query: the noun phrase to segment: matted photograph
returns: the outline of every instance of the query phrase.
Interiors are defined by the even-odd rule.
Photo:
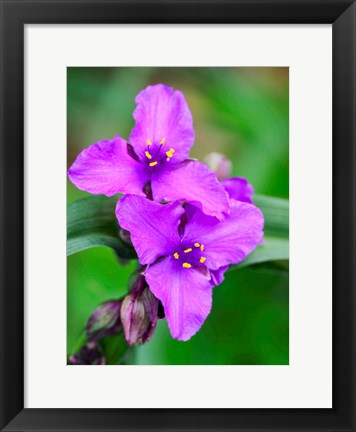
[[[285,67],[106,67],[67,67],[67,365],[289,365],[289,69]]]
[[[355,154],[356,0],[229,1],[169,2],[126,0],[67,2],[0,0],[2,21],[0,80],[0,166],[1,213],[0,218],[0,431],[217,431],[225,430],[266,432],[303,430],[355,432],[355,235]]]

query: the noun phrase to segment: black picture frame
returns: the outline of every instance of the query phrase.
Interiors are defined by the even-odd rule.
[[[307,431],[356,431],[355,306],[355,205],[355,128],[356,8],[354,0],[222,0],[180,1],[60,0],[52,1],[36,0],[0,0],[1,24],[1,157],[1,204],[0,221],[1,281],[0,292],[1,322],[0,355],[0,431],[42,431],[46,430],[67,431],[124,431],[128,430],[203,431],[227,430],[246,431],[302,430]],[[30,23],[46,24],[57,23],[293,23],[332,23],[333,75],[333,267],[333,409],[83,409],[24,409],[24,25]],[[42,352],[38,361],[48,361]]]

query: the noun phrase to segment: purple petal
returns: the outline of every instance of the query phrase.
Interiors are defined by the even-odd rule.
[[[221,181],[221,185],[222,184],[229,195],[229,198],[244,202],[252,203],[252,197],[254,190],[251,184],[249,184],[247,180],[239,177],[235,177]]]
[[[212,287],[209,279],[199,272],[191,268],[187,269],[178,266],[174,259],[169,257],[148,267],[145,273],[146,278],[151,290],[158,299],[162,302],[170,331],[173,338],[185,341],[191,338],[200,328],[209,314],[211,309],[212,301]]]
[[[111,196],[120,193],[134,193],[140,195],[144,195],[142,189],[146,181],[141,164],[135,160],[127,153],[127,142],[118,136],[113,139],[101,141],[90,146],[81,152],[69,170],[68,175],[73,184],[79,189],[95,194],[103,194],[107,196]]]
[[[184,210],[178,202],[164,205],[151,201],[146,198],[134,195],[126,195],[119,200],[116,210],[116,216],[121,227],[130,232],[132,242],[138,255],[141,264],[151,264],[158,258],[174,252],[172,252],[180,241],[178,234],[178,226]]]
[[[224,266],[216,270],[211,270],[210,272],[211,278],[211,282],[213,286],[216,286],[220,284],[224,281],[224,274],[228,268],[228,266]]]
[[[149,86],[138,94],[135,100],[137,105],[133,115],[136,122],[130,136],[130,141],[139,157],[144,159],[145,153],[148,149],[147,142],[149,142],[149,150],[154,153],[159,147],[163,139],[163,150],[167,151],[174,148],[174,155],[171,162],[174,164],[183,160],[187,159],[190,149],[194,142],[194,132],[192,118],[188,105],[182,93],[162,84]]]
[[[204,245],[204,249],[203,253],[206,258],[205,265],[212,270],[216,270],[223,266],[240,262],[259,245],[263,237],[263,232],[264,218],[262,212],[254,205],[233,200],[231,200],[231,211],[228,217],[222,223],[215,218],[204,215],[198,208],[187,224],[182,242],[194,244],[196,242]]]
[[[152,186],[153,196],[156,201],[173,201],[177,200],[188,201],[200,208],[208,215],[215,216],[220,219],[224,219],[224,213],[229,213],[229,202],[227,193],[214,175],[207,166],[200,162],[196,161],[186,161],[171,171],[165,171],[157,178],[152,180]]]

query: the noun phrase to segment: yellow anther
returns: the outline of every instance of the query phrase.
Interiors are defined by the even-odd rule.
[[[152,159],[152,158],[151,154],[147,151],[146,150],[145,154],[148,159]]]
[[[191,264],[184,262],[182,265],[183,268],[191,268]]]
[[[200,244],[196,242],[195,244],[194,242],[194,246],[197,248],[201,247],[200,246]]]
[[[200,246],[200,250],[203,252],[205,248],[203,244]]]
[[[184,250],[184,253],[188,253],[192,251],[192,248],[186,248],[188,249]]]
[[[201,257],[200,260],[201,263],[203,263],[207,260],[206,259],[205,257]]]
[[[147,145],[151,145],[153,143],[149,140],[146,141]]]
[[[158,162],[157,161],[149,163],[149,166],[152,167],[158,164]]]
[[[173,255],[175,259],[179,259],[179,255],[176,251],[176,253],[173,254],[175,255]]]
[[[160,142],[161,145],[162,143],[162,146],[165,142],[165,138],[162,138]]]
[[[173,155],[173,154],[175,151],[172,147],[170,150],[166,152],[167,157],[171,158]]]

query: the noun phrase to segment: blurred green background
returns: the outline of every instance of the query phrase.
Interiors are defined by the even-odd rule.
[[[289,198],[289,79],[288,68],[67,68],[67,162],[69,167],[82,149],[99,140],[112,138],[116,133],[127,139],[134,124],[132,113],[135,107],[134,97],[148,85],[161,82],[183,91],[192,112],[196,137],[190,156],[203,160],[207,154],[213,151],[224,153],[233,161],[233,174],[247,178],[258,194]],[[136,347],[129,360],[135,364],[263,364],[280,365],[289,363],[289,282],[288,271],[267,266],[253,266],[228,272],[225,281],[213,290],[213,309],[200,331],[188,343],[172,340],[165,320],[160,321],[152,340],[144,346]],[[106,300],[123,296],[127,291],[128,277],[135,268],[135,261],[124,266],[119,264],[112,251],[104,247],[86,250],[67,258],[67,346],[69,354],[76,350],[88,317],[98,304]],[[67,199],[69,203],[90,194],[77,190],[68,180]]]

